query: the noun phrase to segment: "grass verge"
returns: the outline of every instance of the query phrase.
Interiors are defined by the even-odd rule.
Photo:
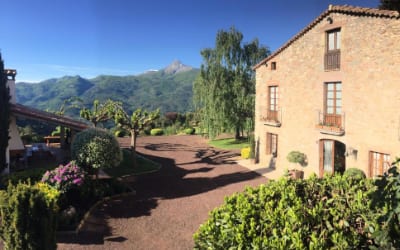
[[[218,139],[209,141],[209,144],[214,147],[222,149],[241,149],[245,147],[249,147],[250,146],[249,142],[247,138],[244,138],[237,140],[234,138],[227,138],[225,139]]]
[[[105,169],[104,170],[107,174],[113,177],[120,177],[130,175],[138,175],[142,174],[156,171],[160,169],[160,165],[141,156],[137,154],[137,164],[136,168],[132,167],[131,153],[128,149],[124,149],[122,150],[123,154],[123,159],[119,166],[118,167]]]

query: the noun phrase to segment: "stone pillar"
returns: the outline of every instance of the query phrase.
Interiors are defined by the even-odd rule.
[[[15,86],[15,82],[16,70],[10,69],[5,69],[4,71],[7,76],[7,86],[9,87],[11,99],[10,98],[10,103],[16,104]],[[8,145],[6,152],[6,159],[7,167],[2,172],[7,174],[10,173],[10,152],[9,154],[10,148],[10,144],[13,143],[13,138],[11,138],[11,133]],[[15,118],[10,117],[10,126],[9,131],[11,131],[14,129],[17,129],[15,124]],[[19,136],[19,133],[18,135],[17,142],[22,141]],[[15,126],[15,128],[12,128],[12,126]],[[14,124],[11,122],[14,121]]]

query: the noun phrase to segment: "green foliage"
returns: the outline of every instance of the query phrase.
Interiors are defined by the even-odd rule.
[[[60,136],[61,132],[61,127],[59,126],[58,125],[54,131],[52,131],[51,136]]]
[[[179,125],[175,124],[172,124],[174,125],[167,126],[163,128],[158,128],[163,130],[163,134],[166,135],[175,135],[179,134],[180,130],[181,130]],[[150,131],[151,133],[151,130]]]
[[[72,159],[76,161],[77,165],[89,169],[108,168],[118,166],[122,158],[119,144],[115,137],[111,134],[103,130],[92,128],[83,131],[77,134],[71,145],[71,155]]]
[[[129,134],[125,131],[127,130],[123,130],[119,129],[115,131],[114,134],[116,137],[121,137],[119,138],[124,137]]]
[[[39,182],[46,171],[46,169],[44,168],[34,168],[30,169],[27,169],[23,171],[19,172],[10,173],[9,175],[5,175],[1,177],[1,182],[3,186],[7,186],[10,181],[12,185],[16,185],[20,182],[26,183],[30,182],[31,183],[35,183]]]
[[[164,132],[162,128],[155,128],[151,130],[150,133],[152,136],[160,136],[164,134]]]
[[[7,85],[7,76],[4,70],[4,62],[0,53],[0,172],[2,172],[7,166],[6,154],[8,146],[9,136],[10,112],[10,99],[11,99],[9,87]]]
[[[201,51],[203,59],[200,74],[197,78],[193,87],[194,103],[199,112],[201,124],[202,128],[206,129],[209,137],[213,138],[222,132],[226,130],[234,129],[236,131],[235,138],[238,139],[242,130],[252,130],[254,115],[255,78],[252,66],[268,55],[269,51],[266,47],[260,46],[258,40],[256,39],[249,43],[242,44],[243,35],[233,27],[228,31],[220,30],[217,34],[215,44],[215,48],[208,48]]]
[[[152,161],[140,156],[137,157],[137,166],[133,168],[132,156],[131,151],[126,149],[122,149],[123,155],[123,159],[118,167],[107,169],[105,169],[105,172],[109,175],[115,178],[132,175],[138,175],[146,173],[154,172],[160,169],[160,165]]]
[[[132,191],[125,184],[113,178],[108,179],[94,179],[88,178],[81,186],[69,189],[66,193],[61,193],[58,203],[59,207],[60,207],[58,215],[58,230],[75,230],[79,222],[90,208],[97,202],[105,197]]]
[[[246,138],[238,139],[239,140],[232,138],[228,138],[224,139],[220,139],[214,140],[209,141],[209,144],[214,147],[224,149],[240,149],[244,147],[248,147],[250,146],[248,141]]]
[[[113,117],[113,113],[117,105],[121,105],[120,104],[115,102],[110,99],[107,99],[104,103],[100,103],[99,100],[95,99],[93,103],[92,109],[82,108],[80,111],[80,116],[85,119],[92,123],[95,128],[98,124],[102,122],[105,122],[112,119]]]
[[[291,151],[287,156],[287,160],[292,163],[297,163],[303,166],[304,165],[306,164],[306,156],[305,154],[298,151]]]
[[[376,180],[377,191],[371,195],[372,199],[372,207],[379,211],[378,223],[379,223],[383,226],[373,234],[377,243],[377,249],[400,249],[400,176],[398,169],[395,165],[399,163],[400,159],[397,159],[392,168],[390,168],[386,174]]]
[[[249,147],[245,147],[247,148],[242,148],[241,151],[241,158],[245,159],[249,159],[250,157],[251,152],[251,148]]]
[[[131,139],[131,143],[130,147],[132,152],[133,166],[137,166],[136,157],[136,142],[137,136],[147,128],[151,126],[159,117],[160,113],[159,109],[149,112],[140,108],[136,110],[130,115],[125,110],[120,104],[115,106],[115,108],[113,111],[114,120],[117,126],[130,132]]]
[[[373,243],[371,235],[379,226],[374,222],[377,215],[369,206],[369,194],[375,190],[371,179],[352,180],[338,175],[319,179],[314,176],[306,180],[294,180],[283,178],[278,181],[271,181],[256,188],[248,188],[243,192],[226,198],[224,204],[210,213],[208,221],[202,224],[194,236],[195,244],[195,249],[332,249],[364,249]]]
[[[356,168],[347,168],[343,174],[344,177],[349,178],[362,179],[366,178],[366,176],[363,170]]]
[[[193,128],[186,128],[185,130],[184,128],[184,133],[188,135],[192,135],[195,134],[195,129]]]
[[[42,142],[44,141],[43,137],[49,135],[55,129],[54,125],[47,124],[43,122],[33,120],[25,119],[19,119],[17,116],[17,124],[19,132],[19,133],[25,144],[30,144],[34,142]]]
[[[57,209],[56,202],[58,194],[43,186],[32,186],[29,184],[23,184],[21,183],[15,186],[9,185],[7,191],[1,191],[0,198],[0,210],[2,217],[0,228],[2,241],[4,241],[5,249],[30,249],[45,250],[56,249],[56,215]]]

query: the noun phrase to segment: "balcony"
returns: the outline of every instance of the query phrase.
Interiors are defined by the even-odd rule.
[[[265,125],[273,126],[278,127],[282,126],[281,125],[281,111],[279,110],[268,110],[266,116],[261,116],[261,121],[263,121]]]
[[[345,115],[344,113],[340,115],[338,114],[329,114],[319,111],[318,112],[318,118],[316,128],[319,129],[321,133],[326,134],[335,135],[339,136],[344,135],[345,131]]]
[[[326,52],[325,57],[324,63],[325,67],[325,70],[336,70],[340,69],[340,50],[332,50],[334,51],[330,51]]]

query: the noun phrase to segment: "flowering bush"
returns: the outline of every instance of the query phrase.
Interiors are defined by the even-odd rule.
[[[85,172],[72,161],[65,166],[61,165],[57,168],[51,171],[47,171],[42,178],[42,182],[44,182],[60,191],[61,193],[65,193],[69,189],[74,186],[79,186],[84,182]]]
[[[34,185],[43,193],[49,206],[52,204],[57,204],[58,199],[60,195],[60,191],[55,188],[47,183],[39,182]],[[58,209],[57,205],[54,205],[54,209],[58,210]]]

